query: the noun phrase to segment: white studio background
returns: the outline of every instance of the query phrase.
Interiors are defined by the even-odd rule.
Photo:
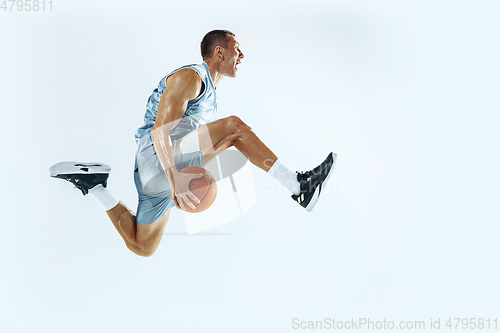
[[[293,332],[292,319],[317,321],[325,318],[424,321],[441,318],[441,328],[448,317],[497,319],[500,293],[498,187],[499,60],[497,1],[255,1],[251,2],[95,1],[53,0],[52,12],[0,11],[0,107],[4,141],[1,167],[0,332]],[[48,178],[48,167],[61,160],[100,161],[113,166],[108,188],[135,211],[137,202],[133,180],[134,132],[141,124],[147,98],[163,76],[181,65],[200,62],[199,43],[206,32],[219,28],[233,30],[245,55],[236,79],[225,78],[218,87],[221,117],[237,114],[289,165],[303,171],[319,164],[330,150],[338,153],[339,161],[330,184],[313,212],[308,214],[289,198],[289,194],[259,169],[253,168],[257,198],[254,208],[238,219],[200,235],[188,236],[179,211],[173,212],[157,253],[146,259],[130,253],[98,204],[65,182]]]

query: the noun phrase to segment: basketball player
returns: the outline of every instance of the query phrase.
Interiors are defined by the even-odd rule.
[[[161,240],[171,209],[175,204],[183,209],[193,208],[200,201],[188,189],[189,180],[201,177],[197,174],[185,174],[178,171],[188,166],[204,167],[219,153],[233,146],[245,155],[251,162],[274,178],[292,192],[292,198],[309,212],[314,207],[332,171],[337,155],[330,153],[325,161],[311,171],[295,173],[288,169],[277,157],[239,117],[232,116],[216,121],[217,104],[216,87],[224,76],[236,77],[239,65],[244,56],[233,33],[226,30],[215,30],[206,34],[201,43],[202,64],[187,65],[173,71],[164,77],[148,99],[143,126],[138,129],[135,136],[137,146],[134,178],[139,197],[137,216],[106,189],[110,167],[101,163],[62,162],[51,167],[49,171],[51,177],[64,179],[74,184],[85,195],[89,193],[101,204],[129,249],[140,256],[151,256],[156,250]]]

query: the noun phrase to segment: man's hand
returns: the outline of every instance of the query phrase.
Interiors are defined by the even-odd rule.
[[[200,200],[191,192],[189,188],[189,184],[191,180],[201,178],[205,175],[201,173],[197,174],[183,173],[177,171],[171,173],[170,188],[171,196],[177,206],[184,210],[194,209],[196,205],[200,203]]]

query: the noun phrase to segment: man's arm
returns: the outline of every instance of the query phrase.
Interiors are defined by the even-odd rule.
[[[182,174],[176,169],[173,157],[173,152],[172,143],[170,139],[170,131],[175,128],[185,113],[189,101],[197,98],[200,92],[202,84],[201,79],[197,73],[191,69],[183,69],[170,76],[167,80],[167,86],[163,94],[159,104],[157,117],[151,133],[152,134],[153,144],[160,162],[171,185],[171,193],[173,200],[177,202],[182,208],[195,208],[191,201],[198,203],[200,202],[188,189],[189,180],[193,178],[199,177],[199,175],[194,175]]]

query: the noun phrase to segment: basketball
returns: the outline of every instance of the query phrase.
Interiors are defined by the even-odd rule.
[[[207,209],[212,205],[215,200],[217,193],[217,185],[215,180],[211,174],[205,169],[200,167],[195,166],[191,166],[185,168],[180,171],[183,173],[195,173],[193,174],[201,173],[205,175],[200,178],[192,179],[189,184],[189,188],[192,193],[200,200],[200,204],[195,204],[195,208],[191,209],[183,210],[190,213],[196,213],[201,212]]]

